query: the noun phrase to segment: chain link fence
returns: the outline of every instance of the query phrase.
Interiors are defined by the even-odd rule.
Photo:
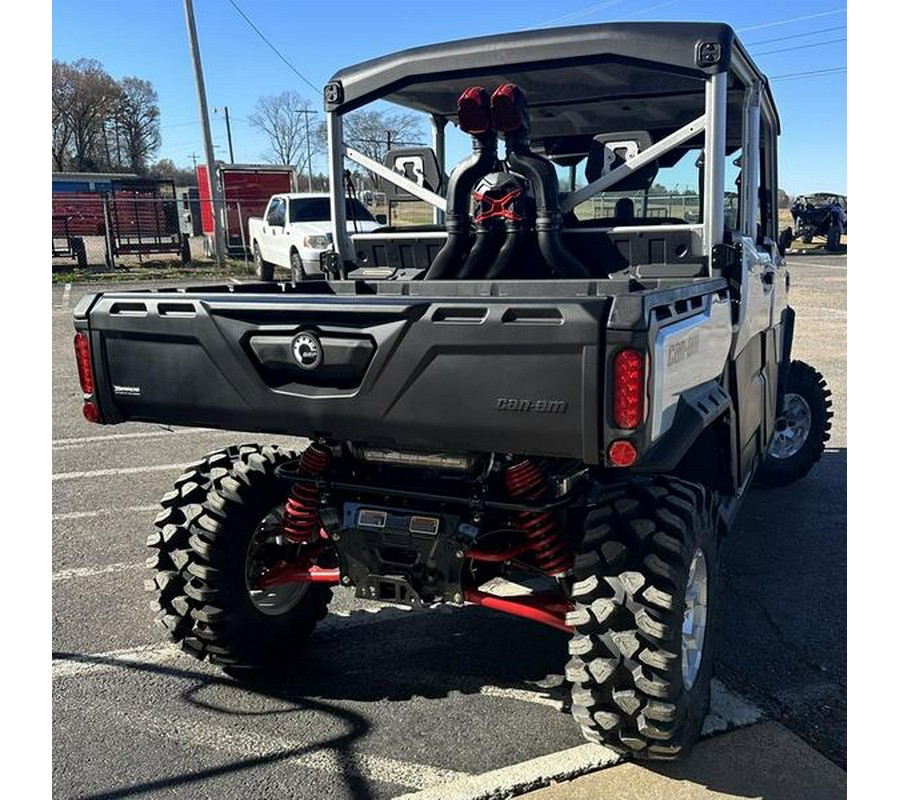
[[[61,192],[52,194],[52,264],[54,269],[69,269],[126,268],[149,264],[178,266],[209,259],[208,253],[194,223],[195,212],[183,198],[157,197],[148,192],[123,191],[106,193],[86,192]]]

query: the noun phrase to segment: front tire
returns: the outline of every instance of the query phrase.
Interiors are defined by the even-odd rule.
[[[254,241],[253,248],[254,264],[256,277],[262,281],[272,281],[274,278],[274,264],[264,261],[258,243]]]
[[[572,713],[586,737],[620,753],[646,759],[672,759],[686,755],[699,735],[709,704],[712,669],[713,626],[718,604],[718,558],[714,495],[699,485],[666,477],[633,480],[601,489],[596,506],[585,516],[583,541],[575,560],[574,609],[567,619],[574,628],[565,675],[572,686]]]
[[[821,458],[830,435],[833,414],[831,393],[824,378],[815,368],[804,362],[795,360],[791,362],[782,403],[782,412],[776,423],[776,429],[764,460],[757,472],[756,481],[764,486],[786,486],[804,477]]]
[[[157,531],[147,539],[153,554],[147,565],[156,571],[145,587],[157,594],[157,622],[168,631],[170,638],[192,656],[235,669],[264,668],[288,662],[300,654],[316,623],[325,617],[332,590],[325,583],[288,584],[266,592],[252,588],[260,573],[257,555],[262,547],[277,547],[276,531],[288,489],[275,475],[275,468],[297,454],[277,447],[242,445],[211,453],[188,468],[162,500],[163,509],[155,521]]]
[[[297,283],[302,282],[306,277],[301,258],[298,251],[292,249],[290,253],[290,260],[291,276],[292,282]]]

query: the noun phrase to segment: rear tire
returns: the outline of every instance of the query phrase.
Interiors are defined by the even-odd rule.
[[[147,563],[156,573],[145,585],[157,595],[157,620],[175,643],[192,656],[234,669],[265,668],[289,662],[299,655],[318,621],[325,617],[332,590],[326,584],[287,584],[281,594],[253,592],[247,566],[261,539],[256,536],[264,521],[277,523],[288,490],[275,475],[275,467],[297,454],[275,447],[241,444],[210,454],[189,467],[162,500],[163,509],[155,521],[157,531],[147,539],[153,554]]]
[[[572,687],[572,713],[587,739],[636,758],[666,760],[686,755],[699,735],[709,706],[714,621],[718,603],[718,558],[714,495],[699,485],[667,477],[637,479],[602,488],[596,506],[586,514],[583,541],[575,560],[574,609],[567,617],[575,632],[570,642],[566,676]]]
[[[262,281],[272,281],[274,278],[274,264],[264,261],[259,247],[258,243],[254,242],[253,247],[254,262],[256,277]]]
[[[823,376],[814,368],[805,362],[793,360],[789,368],[782,408],[782,414],[776,421],[776,430],[764,460],[757,472],[756,482],[765,486],[786,486],[804,477],[821,458],[830,435],[833,414],[831,393]]]

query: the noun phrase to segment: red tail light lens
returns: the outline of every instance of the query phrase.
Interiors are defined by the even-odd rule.
[[[95,404],[91,401],[85,401],[83,405],[83,417],[89,422],[94,423],[98,423],[100,418],[99,411]]]
[[[75,334],[74,342],[78,372],[81,388],[85,394],[93,394],[94,390],[94,383],[92,373],[91,356],[89,342],[87,336],[82,331]]]
[[[644,407],[644,356],[640,351],[633,349],[623,349],[617,353],[614,359],[613,398],[613,419],[616,426],[623,429],[634,429],[643,421]]]
[[[637,458],[637,451],[633,444],[626,440],[616,440],[610,446],[608,452],[608,457],[611,464],[617,467],[627,467],[633,465]]]

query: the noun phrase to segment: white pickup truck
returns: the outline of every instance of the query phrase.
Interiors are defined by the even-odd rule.
[[[276,265],[290,271],[292,281],[302,281],[308,274],[321,272],[319,255],[332,246],[330,203],[328,194],[290,193],[273,195],[270,199],[263,218],[249,218],[248,224],[257,277],[262,280],[273,280]],[[384,224],[384,218],[377,219],[359,200],[347,198],[348,233],[369,232]]]

